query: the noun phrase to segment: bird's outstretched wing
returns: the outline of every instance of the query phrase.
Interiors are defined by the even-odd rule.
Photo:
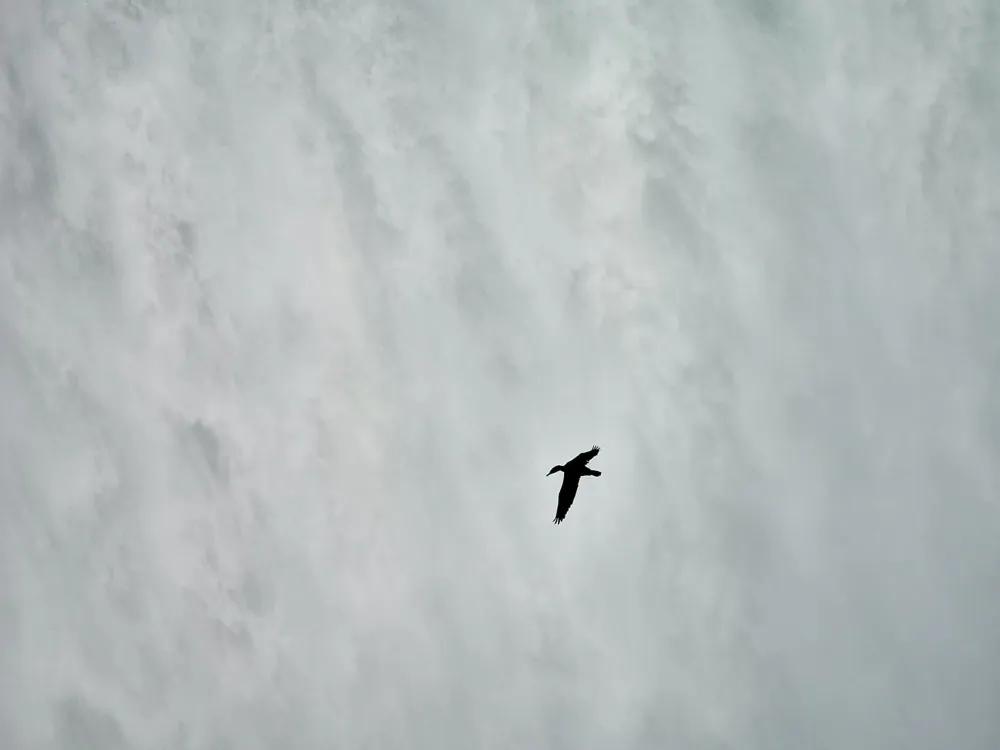
[[[557,524],[562,522],[573,503],[579,483],[579,475],[575,474],[564,474],[563,480],[558,497],[558,503],[556,515],[553,522]]]
[[[600,450],[599,446],[594,445],[591,450],[581,453],[573,459],[571,463],[584,466],[598,454]]]

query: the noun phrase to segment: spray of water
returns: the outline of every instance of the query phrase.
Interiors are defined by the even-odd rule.
[[[591,748],[989,750],[1000,745],[995,699],[1000,690],[1000,408],[998,402],[1000,291],[1000,22],[988,2],[844,1],[541,2],[180,0],[8,0],[0,17],[0,745],[11,750],[250,750],[254,748]],[[601,478],[587,479],[565,524],[552,526],[559,479],[545,472],[599,442]]]

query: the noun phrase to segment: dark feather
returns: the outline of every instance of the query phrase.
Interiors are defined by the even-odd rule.
[[[579,483],[580,475],[575,473],[564,473],[563,481],[559,493],[557,511],[554,521],[557,524],[562,522],[573,503],[578,489]]]
[[[591,450],[579,454],[567,464],[567,467],[581,467],[585,466],[599,453],[600,449],[598,446],[593,446]]]
[[[579,485],[580,477],[585,475],[594,476],[600,476],[600,472],[587,467],[588,462],[594,458],[601,449],[595,445],[591,450],[581,453],[562,467],[556,467],[553,471],[561,468],[564,475],[558,498],[557,512],[553,522],[558,524],[563,521],[574,501]]]

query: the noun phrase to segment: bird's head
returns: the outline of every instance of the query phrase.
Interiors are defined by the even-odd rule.
[[[548,476],[559,471],[563,471],[564,467],[562,465],[558,465],[556,466],[555,466],[550,470],[546,476]]]

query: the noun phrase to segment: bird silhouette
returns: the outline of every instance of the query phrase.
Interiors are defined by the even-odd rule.
[[[559,471],[565,473],[559,493],[557,511],[553,523],[558,524],[562,522],[573,503],[578,489],[579,481],[582,476],[601,476],[601,471],[590,469],[586,464],[599,453],[600,449],[596,444],[591,450],[581,453],[564,465],[556,465],[548,472],[547,476]]]

